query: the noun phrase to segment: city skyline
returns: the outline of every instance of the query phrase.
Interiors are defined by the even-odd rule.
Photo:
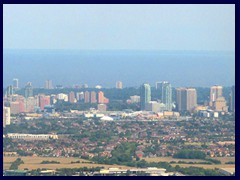
[[[3,4],[3,11],[3,163],[3,176],[166,176],[235,176],[235,162],[236,158],[235,137],[235,4]]]

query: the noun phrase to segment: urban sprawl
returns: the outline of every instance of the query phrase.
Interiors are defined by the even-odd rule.
[[[147,82],[136,88],[123,88],[122,81],[116,81],[116,88],[105,88],[100,86],[90,87],[86,84],[72,87],[54,86],[51,80],[46,80],[44,88],[34,88],[31,82],[27,83],[24,88],[19,88],[18,78],[14,78],[13,84],[4,89],[3,100],[4,175],[72,175],[93,176],[108,175],[135,176],[139,175],[166,176],[205,175],[235,175],[235,86],[229,87],[214,85],[208,88],[179,87],[175,88],[167,81],[157,82],[153,88]],[[27,157],[45,159],[39,163],[39,168],[28,166]],[[75,158],[75,161],[69,162],[72,167],[59,160],[59,158]]]

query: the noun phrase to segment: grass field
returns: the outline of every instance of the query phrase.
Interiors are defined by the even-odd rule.
[[[235,164],[225,164],[225,162],[234,161],[235,163],[235,157],[215,157],[212,159],[216,159],[220,161],[221,161],[222,164],[214,164],[210,165],[202,164],[170,164],[173,166],[180,165],[178,166],[184,167],[188,167],[192,166],[196,167],[200,167],[212,169],[217,168],[234,168],[235,166]],[[177,161],[194,162],[204,162],[204,160],[194,159],[178,159],[170,157],[155,157],[153,158],[142,158],[144,159],[148,162],[168,162],[170,163],[172,161],[179,162]]]
[[[24,164],[19,165],[19,169],[23,170],[24,168],[28,168],[29,170],[41,168],[51,169],[64,168],[71,168],[90,167],[103,167],[107,168],[112,167],[125,167],[126,169],[126,166],[112,165],[95,164],[87,163],[81,163],[71,164],[72,161],[89,162],[91,162],[90,161],[78,158],[68,157],[70,158],[60,157],[20,157],[24,162]],[[4,170],[10,169],[9,168],[12,162],[16,160],[18,157],[5,157],[3,158],[4,166]],[[39,164],[43,161],[57,161],[61,163],[59,164]]]
[[[235,165],[234,164],[228,165],[230,164],[214,164],[210,165],[200,164],[172,164],[172,166],[180,165],[178,166],[183,167],[189,167],[191,166],[196,167],[200,167],[208,169],[223,168],[235,168]]]
[[[113,167],[126,168],[130,169],[131,167],[115,165],[91,164],[93,163],[82,163],[83,162],[90,162],[90,161],[78,158],[68,157],[70,158],[62,157],[20,157],[24,162],[24,164],[19,165],[19,169],[23,170],[24,168],[28,168],[29,170],[41,168],[51,169],[64,168],[70,168],[91,167],[102,167],[106,168]],[[174,166],[178,165],[182,167],[187,167],[191,166],[207,168],[213,169],[216,168],[233,168],[236,166],[233,164],[225,164],[225,162],[234,161],[235,161],[235,157],[217,157],[213,159],[221,160],[222,164],[215,165],[215,164],[210,165],[200,164],[171,164]],[[153,158],[142,158],[144,159],[148,162],[169,162],[173,161],[178,162],[178,161],[193,162],[202,162],[205,160],[193,159],[177,159],[170,157],[157,157]],[[6,155],[3,159],[4,163],[4,170],[9,169],[10,166],[12,162],[16,160],[18,157],[6,157]],[[59,164],[39,164],[43,161],[57,161],[61,163]],[[81,163],[71,164],[71,162],[77,162],[75,161],[80,161]]]
[[[142,158],[148,162],[161,162],[159,161],[164,162],[169,162],[173,161],[178,162],[178,161],[193,162],[205,162],[204,160],[196,159],[180,159],[169,157],[156,157],[152,158]]]

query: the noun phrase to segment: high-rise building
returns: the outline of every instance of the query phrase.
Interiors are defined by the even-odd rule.
[[[179,112],[184,111],[192,111],[197,105],[197,94],[196,89],[192,88],[177,88],[176,91],[176,97],[177,109]]]
[[[232,86],[230,96],[230,110],[231,112],[235,112],[235,86]]]
[[[13,86],[11,85],[7,87],[6,95],[8,96],[12,96],[14,93]]]
[[[146,83],[144,84],[140,87],[140,100],[141,110],[145,110],[145,104],[150,102],[151,100],[151,88],[149,84]]]
[[[46,96],[41,94],[40,96],[39,94],[39,106],[41,110],[44,110],[44,107],[48,105],[50,105],[50,96]]]
[[[72,90],[69,94],[69,98],[68,99],[70,103],[75,103],[75,94]]]
[[[30,82],[29,81],[25,87],[25,98],[32,97],[33,97],[33,92],[32,83]]]
[[[209,103],[210,107],[213,107],[214,109],[213,104],[216,100],[218,97],[222,97],[222,91],[223,87],[221,86],[215,85],[211,87],[210,90],[210,95],[209,99],[210,97],[210,102]]]
[[[25,112],[34,112],[35,102],[35,98],[33,97],[29,97],[25,99]]]
[[[123,86],[121,81],[117,81],[116,84],[116,88],[118,89],[122,89],[123,87]]]
[[[53,87],[52,80],[46,80],[45,83],[45,89],[53,89]]]
[[[98,103],[100,104],[104,104],[104,92],[100,91],[98,93]]]
[[[77,91],[76,96],[77,101],[83,101],[84,99],[84,92],[78,92]]]
[[[90,100],[91,98],[90,102],[93,103],[97,103],[96,92],[94,91],[92,91],[91,94],[90,98],[91,96]]]
[[[87,91],[85,91],[84,96],[84,103],[90,103],[90,93]]]
[[[19,79],[15,78],[13,80],[13,87],[14,89],[18,89],[19,87],[18,80]]]
[[[187,88],[187,111],[191,111],[194,110],[194,109],[197,105],[197,92],[195,88]]]
[[[167,111],[172,111],[172,91],[171,84],[169,82],[165,81],[163,81],[163,83],[162,81],[160,85],[161,93],[161,101],[164,105],[165,103],[165,107]]]
[[[20,112],[25,112],[25,98],[22,96],[18,96],[16,102],[19,102],[19,112],[22,113]]]
[[[156,90],[160,90],[161,88],[161,83],[163,82],[156,82],[155,86],[156,88]]]
[[[186,89],[184,88],[177,88],[176,91],[176,101],[177,111],[181,112],[182,111],[186,110],[187,109],[186,104],[186,99],[187,101],[186,94]]]
[[[10,125],[11,121],[10,120],[10,113],[11,115],[10,111],[10,107],[3,107],[3,127],[6,127],[6,125]]]

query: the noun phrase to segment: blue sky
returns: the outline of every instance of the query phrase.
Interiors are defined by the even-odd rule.
[[[5,49],[80,49],[101,50],[105,49],[150,50],[202,50],[225,51],[235,51],[235,5],[136,5],[13,5],[3,5],[3,45]]]

